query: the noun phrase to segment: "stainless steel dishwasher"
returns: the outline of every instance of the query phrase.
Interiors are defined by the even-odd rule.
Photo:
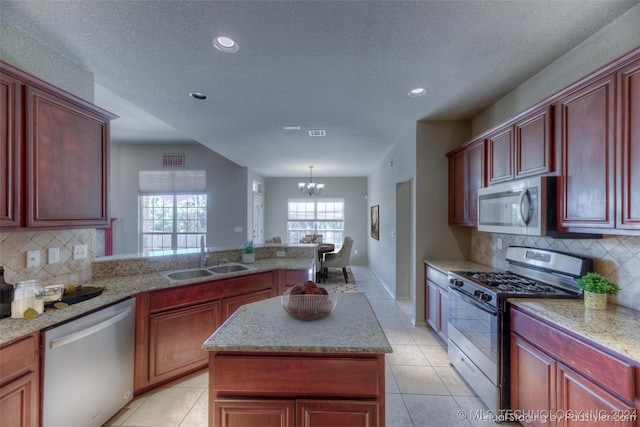
[[[100,427],[132,399],[133,389],[135,302],[132,298],[47,330],[44,332],[43,427]]]

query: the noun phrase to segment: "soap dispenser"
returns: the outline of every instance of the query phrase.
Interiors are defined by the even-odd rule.
[[[13,300],[14,286],[10,284],[6,283],[4,276],[4,267],[0,265],[0,318],[11,317],[11,304]]]

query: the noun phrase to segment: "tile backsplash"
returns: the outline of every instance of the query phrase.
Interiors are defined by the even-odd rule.
[[[4,266],[6,282],[14,284],[22,280],[39,279],[43,285],[60,284],[74,284],[81,283],[91,280],[91,263],[95,260],[96,234],[96,229],[73,229],[69,230],[63,230],[16,232],[0,232],[0,265]],[[40,266],[26,268],[27,254],[31,250],[40,250]],[[88,249],[87,258],[77,260],[73,260],[73,249],[74,245],[86,245]],[[59,262],[48,265],[48,248],[59,248]]]
[[[601,239],[556,239],[549,237],[538,237],[514,235],[485,233],[472,230],[472,261],[502,269],[509,267],[505,260],[507,246],[527,246],[566,252],[587,256],[594,259],[594,270],[618,284],[621,290],[617,297],[610,297],[610,302],[640,311],[640,237],[606,235]],[[502,249],[499,249],[499,239],[502,239]]]

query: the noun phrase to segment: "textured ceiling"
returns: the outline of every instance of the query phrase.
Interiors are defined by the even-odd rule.
[[[571,1],[227,1],[0,1],[1,17],[95,74],[97,104],[121,116],[112,123],[113,142],[197,141],[237,163],[266,176],[305,176],[309,165],[315,165],[314,176],[368,176],[394,144],[415,132],[415,121],[424,118],[436,120],[470,118],[637,4],[638,0]],[[213,49],[212,38],[223,33],[237,40],[241,49],[235,54],[226,54]],[[407,92],[418,85],[427,88],[427,95],[410,99]],[[309,138],[307,130],[326,129],[326,138]],[[209,98],[198,102],[187,95],[193,91],[205,92]],[[300,126],[300,130],[284,131],[284,126]]]

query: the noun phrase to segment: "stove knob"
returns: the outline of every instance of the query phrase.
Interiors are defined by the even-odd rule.
[[[481,298],[481,300],[486,301],[486,302],[491,301],[492,297],[491,295],[484,293],[482,293]]]
[[[461,280],[453,278],[450,278],[449,280],[450,284],[453,284],[454,286],[459,288],[463,286],[463,282]]]
[[[479,290],[475,290],[473,294],[474,296],[478,298],[482,298],[482,294],[483,296],[484,294],[483,292]]]

